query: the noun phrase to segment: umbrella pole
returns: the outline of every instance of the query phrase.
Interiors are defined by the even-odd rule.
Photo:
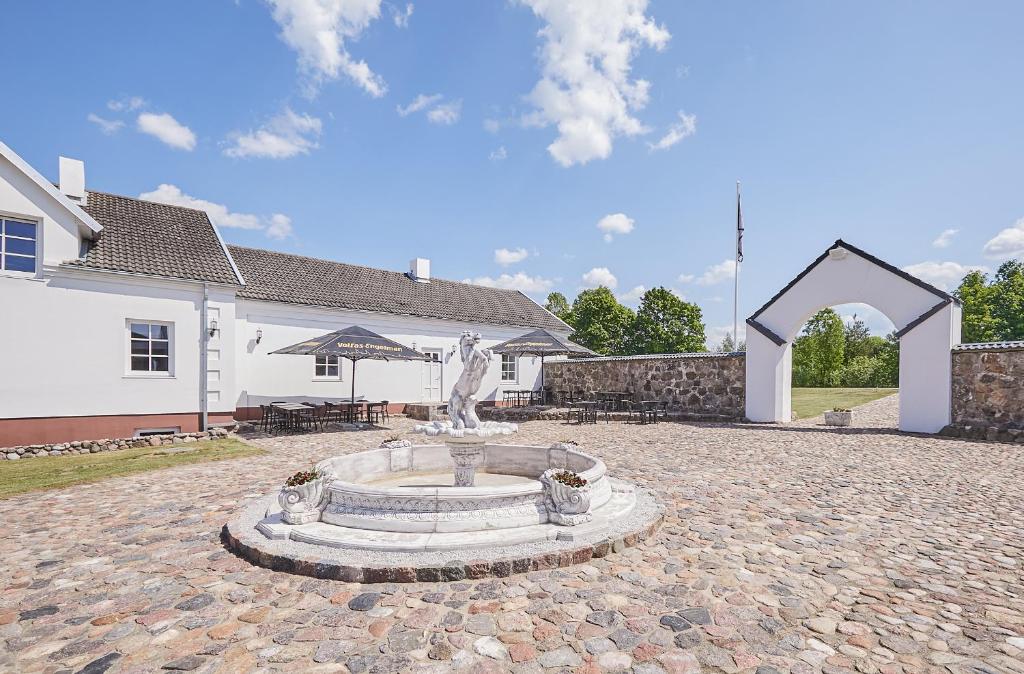
[[[355,400],[354,398],[355,382],[355,369],[357,360],[353,358],[352,363],[352,371],[351,394],[351,398],[350,402],[354,404]]]
[[[545,355],[541,353],[541,394],[542,404],[545,404],[544,395],[545,397],[544,382],[544,367]]]

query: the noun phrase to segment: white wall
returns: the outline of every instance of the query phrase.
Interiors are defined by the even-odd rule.
[[[755,319],[787,342],[781,347],[752,329],[748,330],[746,369],[746,406],[748,419],[761,422],[786,421],[791,420],[791,342],[809,318],[823,308],[850,303],[866,303],[885,314],[899,330],[942,301],[938,296],[853,253],[849,253],[842,259],[826,258]],[[951,386],[950,349],[960,338],[960,309],[952,304],[916,327],[901,339],[900,384],[901,430],[934,433],[949,423]]]
[[[85,272],[58,273],[41,280],[0,276],[0,316],[5,317],[0,337],[0,418],[199,412],[199,368],[201,287]],[[173,376],[147,377],[129,372],[127,359],[128,343],[126,321],[130,319],[173,322],[172,359]]]
[[[314,356],[270,355],[272,351],[336,330],[358,325],[418,350],[431,347],[442,349],[445,355],[441,396],[445,401],[462,368],[460,356],[450,352],[464,329],[482,333],[484,348],[523,334],[530,329],[348,311],[323,309],[239,299],[237,304],[236,367],[237,403],[239,407],[254,407],[273,400],[339,400],[349,398],[351,390],[351,362],[341,359],[341,381],[323,381],[314,379]],[[415,402],[424,400],[424,382],[430,366],[421,362],[381,361],[363,360],[356,365],[356,396],[371,400],[387,400],[395,402]],[[501,358],[496,354],[479,393],[480,400],[500,400],[505,389],[532,389],[539,385],[541,359],[527,356],[519,359],[519,377],[517,382],[501,383]],[[262,342],[255,344],[256,329],[263,329]]]

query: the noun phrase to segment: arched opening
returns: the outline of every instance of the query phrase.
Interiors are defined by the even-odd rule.
[[[747,417],[754,422],[786,422],[792,419],[792,343],[809,317],[822,308],[857,303],[869,304],[886,316],[896,328],[895,337],[899,340],[900,430],[935,433],[950,422],[950,349],[960,340],[960,309],[958,303],[948,294],[851,245],[839,240],[747,320],[746,397]]]
[[[877,401],[882,401],[870,407],[870,413],[854,415],[853,425],[859,427],[896,427],[898,423],[898,407],[891,397],[898,393],[899,365],[899,341],[895,336],[895,326],[884,313],[867,304],[857,303],[820,308],[811,314],[797,333],[788,337],[792,347],[792,375],[791,406],[794,420],[817,417],[828,411],[849,409]]]

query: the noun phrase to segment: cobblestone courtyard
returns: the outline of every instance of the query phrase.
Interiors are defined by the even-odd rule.
[[[311,672],[471,671],[798,672],[1024,672],[1024,446],[900,435],[885,427],[894,424],[895,397],[857,409],[860,431],[832,432],[815,420],[784,426],[685,424],[568,426],[555,421],[523,424],[519,439],[536,445],[571,438],[607,463],[610,473],[656,490],[667,510],[664,526],[651,542],[582,566],[497,579],[451,583],[364,586],[290,576],[251,566],[221,548],[219,530],[242,501],[268,492],[310,460],[376,446],[390,431],[339,432],[251,440],[271,454],[247,460],[190,466],[18,497],[0,503],[5,534],[0,543],[0,670],[21,672],[266,671]],[[413,422],[393,418],[391,428],[408,431]]]

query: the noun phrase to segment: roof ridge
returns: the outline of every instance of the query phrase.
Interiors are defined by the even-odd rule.
[[[281,251],[265,248],[260,248],[235,244],[228,244],[228,249],[239,249],[285,256],[319,262],[341,265],[378,272],[382,272],[408,278],[408,273],[365,265],[300,254]],[[524,294],[520,290],[481,285],[439,277],[431,277],[431,281],[436,280],[461,285],[486,288],[507,293]],[[527,296],[529,300],[536,302]]]

